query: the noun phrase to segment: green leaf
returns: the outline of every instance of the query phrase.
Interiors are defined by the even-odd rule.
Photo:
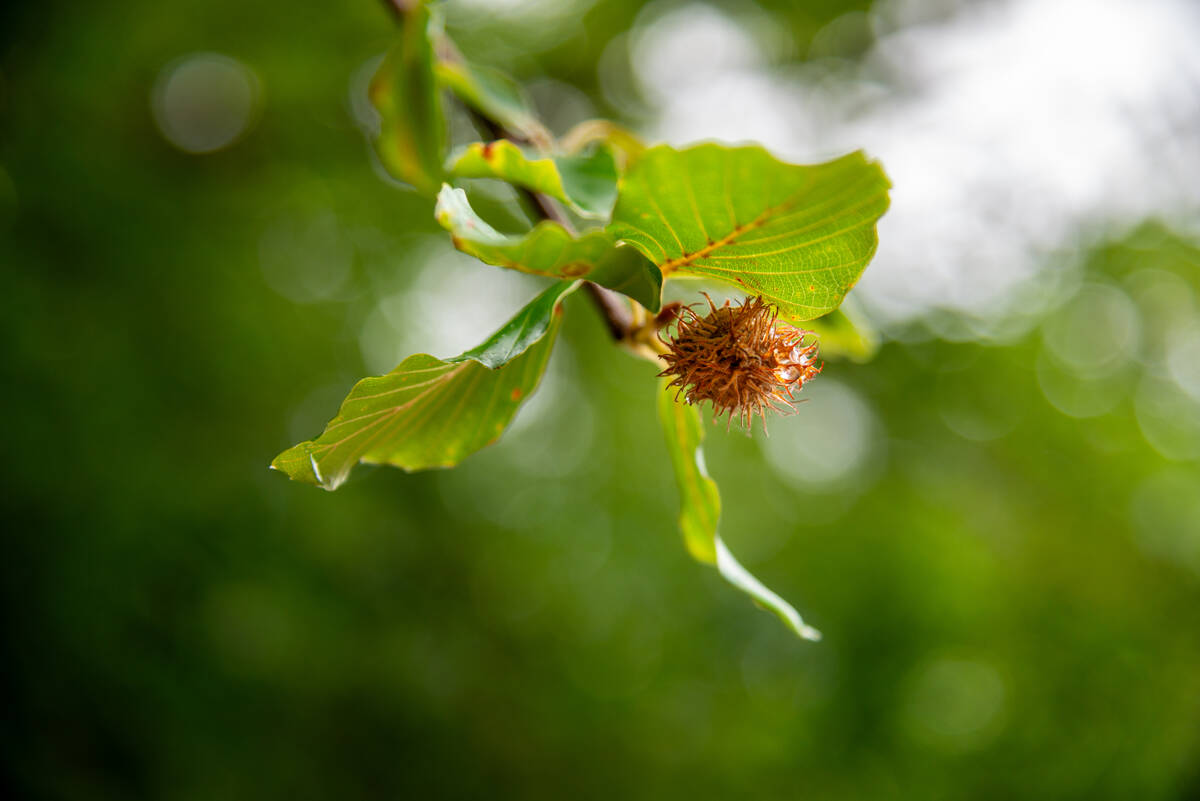
[[[749,595],[759,604],[775,614],[798,635],[809,640],[820,640],[820,633],[805,623],[793,607],[751,575],[731,554],[716,531],[721,509],[718,487],[707,473],[701,446],[704,434],[701,416],[695,408],[675,400],[675,390],[667,387],[666,379],[659,382],[658,413],[664,430],[681,499],[679,525],[689,552],[698,561],[715,566],[728,582]]]
[[[616,199],[617,169],[611,148],[599,147],[584,155],[531,159],[514,143],[504,139],[495,142],[471,144],[451,159],[450,171],[457,176],[467,178],[496,178],[547,195],[565,203],[583,217],[608,218]]]
[[[673,274],[701,276],[727,282],[777,305],[785,317],[796,322],[816,318],[835,309],[859,277],[877,248],[876,223],[887,208],[889,181],[879,166],[859,152],[816,166],[791,165],[778,161],[760,147],[728,147],[706,144],[680,150],[660,145],[645,151],[622,178],[610,232],[638,248],[659,267],[665,280]]]
[[[658,268],[647,260],[636,248],[619,243],[603,257],[592,272],[587,275],[588,280],[623,294],[639,303],[651,312],[658,313],[662,306],[662,276]]]
[[[560,302],[579,282],[562,282],[547,289],[481,345],[451,359],[442,360],[426,354],[411,355],[389,374],[363,379],[354,386],[335,417],[317,439],[298,444],[277,456],[271,466],[295,479],[334,490],[343,483],[356,463],[389,464],[410,471],[453,465],[499,438],[521,404],[536,388],[549,357],[561,319]]]
[[[610,234],[598,229],[577,237],[556,222],[545,220],[523,235],[509,236],[496,231],[474,212],[463,190],[445,185],[439,195],[434,217],[451,235],[455,247],[489,264],[555,278],[584,278],[626,294],[656,312],[661,307],[661,276],[657,268],[632,247],[619,247]]]
[[[678,488],[681,496],[679,526],[688,550],[696,560],[710,564],[716,564],[715,540],[720,513],[720,497],[716,483],[708,476],[701,447],[704,434],[701,417],[695,409],[674,400],[675,390],[667,387],[666,380],[659,382],[658,412],[666,437]]]
[[[564,281],[551,286],[540,294],[483,343],[447,361],[453,363],[459,363],[471,360],[476,361],[491,369],[498,369],[519,356],[542,339],[552,324],[557,324],[556,310],[565,296],[577,288],[578,282]]]
[[[424,194],[434,195],[441,183],[445,156],[446,126],[433,69],[433,54],[429,36],[430,12],[421,4],[416,4],[402,12],[399,39],[385,57],[369,88],[370,100],[380,114],[380,132],[374,144],[384,167],[396,178],[409,184]]]
[[[498,124],[507,132],[526,140],[540,144],[550,143],[550,135],[530,110],[523,91],[517,82],[505,74],[492,68],[469,64],[458,57],[437,62],[435,69],[438,82],[479,113]]]

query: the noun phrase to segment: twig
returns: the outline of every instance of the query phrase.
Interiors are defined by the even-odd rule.
[[[621,295],[592,282],[585,281],[584,286],[592,300],[607,322],[610,332],[615,340],[619,342],[628,340],[635,329],[632,311],[628,302],[623,299]]]
[[[635,329],[633,311],[629,303],[619,294],[585,280],[585,287],[589,296],[604,318],[614,339],[620,342],[629,340]],[[575,233],[572,223],[550,197],[523,187],[514,187],[532,217],[541,220],[551,220],[561,225],[571,234]],[[506,139],[518,143],[524,142],[524,138],[514,134],[475,108],[466,107],[472,121],[492,140]],[[405,16],[411,9],[413,0],[383,0],[383,4],[397,21],[403,22]],[[457,56],[456,50],[448,49],[452,56]]]
[[[627,340],[635,329],[632,310],[629,303],[621,295],[589,281],[585,281],[584,286],[593,302],[604,318],[613,337],[618,342]],[[555,221],[571,234],[575,233],[573,225],[552,198],[524,187],[514,186],[525,207],[535,219]],[[520,144],[524,140],[474,108],[467,108],[473,122],[492,140],[506,139]]]

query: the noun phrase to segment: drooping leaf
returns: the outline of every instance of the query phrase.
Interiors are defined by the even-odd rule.
[[[585,278],[624,293],[655,311],[660,308],[661,276],[657,268],[632,247],[619,247],[608,232],[597,230],[576,236],[554,221],[543,221],[523,235],[509,236],[496,231],[473,211],[464,191],[446,185],[439,194],[435,214],[439,223],[451,233],[453,242],[458,249],[490,264],[535,274],[558,278]]]
[[[433,54],[429,36],[430,12],[423,4],[417,3],[401,11],[399,39],[386,55],[369,88],[369,97],[380,116],[380,129],[374,145],[384,167],[396,178],[431,196],[435,194],[442,181],[446,142],[446,126],[437,85],[434,77]]]
[[[697,560],[714,566],[728,582],[749,595],[759,604],[775,614],[798,635],[808,640],[819,640],[821,636],[818,631],[804,623],[796,609],[765,586],[745,569],[730,553],[717,531],[720,514],[720,497],[716,483],[708,476],[702,449],[704,432],[701,416],[695,408],[675,400],[675,390],[667,387],[665,379],[659,383],[658,414],[664,430],[681,499],[679,525],[689,552]]]
[[[435,68],[438,83],[451,91],[463,102],[500,126],[507,132],[539,145],[548,143],[551,137],[532,112],[520,86],[515,80],[500,71],[487,67],[468,63],[463,59],[456,57],[438,61]]]
[[[277,456],[271,466],[298,480],[334,490],[343,483],[356,463],[389,464],[409,471],[450,466],[498,439],[520,406],[536,389],[552,349],[561,317],[559,302],[579,282],[562,282],[547,289],[481,345],[446,361],[423,353],[410,356],[387,375],[360,380],[349,393],[336,416],[317,439],[298,444]]]
[[[662,381],[658,398],[658,412],[668,444],[668,448],[681,498],[679,525],[689,552],[696,560],[709,564],[716,564],[715,540],[721,508],[718,487],[707,473],[701,444],[704,436],[701,417],[695,409],[677,402],[674,397],[675,392]]]
[[[876,223],[887,207],[889,182],[879,165],[857,152],[824,164],[803,166],[781,163],[761,147],[728,147],[706,144],[681,150],[659,145],[644,152],[623,177],[610,231],[638,248],[669,278],[673,274],[702,276],[730,283],[778,306],[785,317],[797,322],[816,318],[835,309],[860,276],[877,247]]]
[[[616,198],[617,168],[611,149],[602,146],[582,155],[549,158],[529,158],[515,143],[505,140],[471,144],[452,158],[449,170],[456,176],[467,178],[496,178],[547,195],[565,203],[582,216],[594,218],[606,218],[610,215]]]

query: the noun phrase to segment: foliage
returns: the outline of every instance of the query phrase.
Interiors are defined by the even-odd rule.
[[[380,4],[213,0],[187,5],[131,0],[115,15],[107,4],[5,6],[1,45],[0,252],[7,268],[3,405],[12,457],[3,463],[6,555],[1,568],[7,696],[3,762],[13,798],[662,799],[730,798],[918,801],[933,797],[1177,801],[1200,796],[1200,598],[1198,400],[1177,387],[1164,360],[1200,319],[1200,254],[1194,236],[1156,221],[1131,231],[1079,209],[1088,236],[1039,255],[1039,280],[1002,321],[931,312],[888,332],[867,364],[827,363],[798,416],[770,422],[770,438],[731,436],[705,422],[707,466],[721,489],[721,537],[746,566],[819,625],[825,640],[811,648],[692,561],[671,533],[679,508],[655,413],[655,366],[613,351],[582,287],[567,298],[548,374],[503,439],[447,471],[362,467],[332,496],[263,471],[263,458],[318,433],[359,376],[385,373],[416,350],[447,357],[482,341],[552,280],[474,265],[454,252],[425,197],[377,179],[348,111],[347,80],[389,48]],[[450,0],[446,27],[465,50],[539,88],[612,110],[599,84],[669,4],[598,0],[536,48],[523,21]],[[149,110],[156,77],[200,47],[252,69],[263,89],[258,121],[236,143],[210,154],[183,153],[161,135]],[[848,7],[843,1],[755,3],[768,35],[796,43],[772,64],[799,73],[812,36]],[[1087,298],[1098,288],[1125,301],[1135,327],[1110,327]],[[827,361],[836,342],[876,347],[825,318],[814,322]],[[1058,357],[1064,337],[1097,361],[1081,376]],[[337,262],[314,229],[353,257],[338,284]],[[514,229],[474,192],[471,200],[501,232]],[[447,304],[428,305],[433,278],[445,272]],[[1098,67],[1073,62],[1081,79],[1105,80]],[[479,292],[453,295],[474,268]],[[375,341],[412,343],[385,358]],[[948,280],[966,281],[977,265],[959,264]],[[927,179],[953,175],[935,155]],[[324,291],[300,292],[318,274]]]
[[[452,466],[497,439],[538,384],[554,343],[560,299],[582,279],[616,293],[601,303],[618,340],[634,353],[656,362],[662,341],[657,330],[672,318],[657,317],[665,281],[688,277],[718,280],[771,304],[782,319],[794,324],[835,313],[877,249],[876,223],[887,207],[889,182],[880,167],[858,152],[812,167],[786,164],[757,146],[729,147],[710,143],[679,149],[665,144],[647,148],[629,133],[602,121],[583,124],[564,149],[528,110],[517,82],[497,71],[469,64],[442,31],[441,23],[423,2],[397,8],[400,33],[371,84],[371,99],[381,120],[375,149],[391,174],[427,196],[438,186],[435,216],[458,249],[488,264],[559,280],[486,342],[454,359],[443,360],[424,354],[412,355],[385,376],[360,380],[320,436],[281,453],[271,465],[295,479],[334,490],[344,483],[356,462],[388,464],[410,470]],[[790,605],[762,585],[736,561],[717,533],[720,505],[717,486],[703,468],[700,415],[659,390],[659,411],[682,499],[681,528],[690,553],[780,617],[801,637],[819,639]],[[462,179],[496,179],[519,189],[537,222],[530,230],[514,235],[500,233],[473,209]],[[505,137],[461,145],[449,159],[440,90],[454,93],[485,132]],[[839,315],[831,327],[846,330],[848,319]],[[587,227],[578,234],[567,210]]]
[[[384,463],[410,470],[453,466],[473,452],[496,440],[515,414],[520,403],[534,391],[548,360],[561,318],[560,300],[578,284],[562,281],[545,291],[481,345],[453,358],[441,360],[425,354],[412,355],[386,376],[363,379],[354,387],[338,414],[316,441],[301,443],[279,455],[271,465],[296,479],[334,490],[344,482],[355,462]]]
[[[611,147],[598,147],[583,155],[562,155],[552,158],[531,158],[509,139],[493,142],[477,142],[465,147],[452,161],[449,172],[461,178],[496,178],[546,195],[564,203],[581,216],[604,219],[610,215],[617,196],[617,166]]]
[[[797,634],[806,639],[819,641],[820,633],[804,623],[794,608],[747,572],[735,559],[717,533],[717,525],[720,515],[720,497],[717,485],[708,474],[701,446],[704,432],[700,414],[696,409],[676,400],[664,381],[658,392],[658,410],[666,438],[682,500],[679,525],[689,552],[697,560],[717,567],[722,576],[776,614]]]
[[[680,150],[663,145],[647,150],[624,175],[612,233],[638,247],[668,277],[675,274],[705,277],[725,282],[777,305],[786,319],[807,321],[835,310],[874,254],[877,242],[874,225],[886,209],[888,182],[882,171],[858,152],[825,164],[808,167],[784,164],[758,147],[729,148],[708,144]]]

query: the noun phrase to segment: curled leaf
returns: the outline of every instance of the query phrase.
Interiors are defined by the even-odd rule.
[[[433,54],[429,33],[431,23],[430,12],[420,3],[401,12],[399,38],[386,55],[369,88],[369,97],[380,116],[380,129],[374,143],[382,164],[396,178],[431,196],[435,194],[442,181],[446,136],[446,125],[433,71]]]
[[[540,158],[531,158],[511,141],[500,140],[495,142],[470,144],[451,159],[449,170],[456,176],[467,178],[496,178],[547,195],[564,203],[581,216],[596,218],[608,218],[616,199],[617,170],[612,151],[603,146],[581,155]]]
[[[583,278],[623,293],[655,311],[661,306],[661,276],[657,269],[634,248],[620,245],[606,231],[596,230],[577,236],[554,221],[543,221],[525,234],[511,236],[498,232],[474,212],[464,191],[446,185],[439,194],[434,217],[450,233],[456,248],[489,264],[544,276],[564,279]]]

